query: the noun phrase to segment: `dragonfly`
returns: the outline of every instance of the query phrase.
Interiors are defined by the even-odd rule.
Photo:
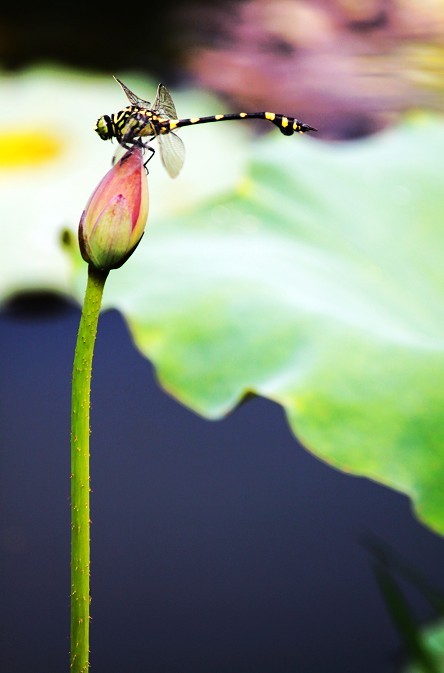
[[[149,143],[156,138],[162,163],[170,177],[176,178],[183,166],[185,158],[185,147],[183,141],[174,131],[180,128],[200,124],[224,121],[248,119],[263,119],[277,126],[284,135],[289,136],[295,133],[306,133],[317,129],[295,118],[272,112],[245,112],[222,114],[201,117],[179,118],[171,95],[163,83],[159,83],[153,104],[140,98],[125,85],[121,80],[114,76],[129,101],[129,105],[116,113],[101,116],[96,123],[95,130],[101,139],[106,140],[116,139],[121,146],[128,150],[137,145],[152,152],[147,162],[154,156],[154,149]],[[148,142],[143,141],[148,137]]]

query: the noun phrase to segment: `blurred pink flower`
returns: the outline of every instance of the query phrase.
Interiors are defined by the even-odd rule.
[[[444,3],[440,0],[368,0],[360,2],[349,0],[250,0],[230,7],[230,15],[223,7],[207,10],[205,25],[212,37],[210,46],[191,49],[187,68],[201,85],[230,99],[233,104],[244,109],[270,110],[304,119],[319,128],[323,137],[338,138],[366,135],[390,123],[406,110],[413,108],[443,109],[444,75]],[[204,42],[203,33],[194,28],[195,43]]]

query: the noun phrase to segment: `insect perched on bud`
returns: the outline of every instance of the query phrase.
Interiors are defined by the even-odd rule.
[[[155,138],[157,139],[161,160],[170,177],[176,178],[182,168],[185,156],[185,148],[181,139],[174,131],[183,127],[222,121],[253,119],[262,119],[272,123],[287,137],[296,133],[303,134],[317,129],[297,119],[272,112],[243,112],[179,119],[173,100],[168,90],[163,84],[159,84],[153,104],[140,98],[125,85],[122,81],[115,77],[127,97],[130,105],[116,113],[109,115],[104,115],[97,120],[95,130],[102,140],[110,140],[114,138],[126,149],[135,146],[143,147],[152,153],[149,159],[154,155],[154,149],[149,143]]]
[[[118,160],[103,178],[91,196],[81,217],[79,228],[79,244],[83,259],[97,269],[107,271],[120,267],[132,254],[140,241],[145,229],[148,213],[148,192],[147,179],[141,148],[135,147]]]

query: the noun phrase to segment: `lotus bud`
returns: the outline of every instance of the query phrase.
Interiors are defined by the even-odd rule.
[[[144,168],[142,150],[135,147],[116,162],[103,178],[91,196],[82,215],[79,226],[79,244],[83,259],[97,269],[107,271],[120,267],[132,254],[140,241],[145,229],[148,213],[148,190],[146,173]]]

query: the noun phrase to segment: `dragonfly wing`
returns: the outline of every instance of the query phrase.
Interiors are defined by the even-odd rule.
[[[158,87],[156,97],[153,104],[152,110],[157,113],[165,116],[170,119],[178,119],[176,109],[174,103],[170,94],[166,87],[162,84],[159,84]]]
[[[124,156],[128,151],[127,149],[122,146],[122,145],[118,144],[117,148],[114,153],[112,159],[112,165],[114,165],[124,157]]]
[[[180,137],[171,131],[170,133],[163,135],[158,135],[157,137],[161,159],[162,162],[168,174],[173,178],[177,177],[184,164],[185,154],[185,147]]]
[[[146,108],[150,109],[151,103],[140,98],[135,94],[120,80],[117,77],[113,76],[114,78],[121,87],[128,99],[131,104],[138,107]]]

